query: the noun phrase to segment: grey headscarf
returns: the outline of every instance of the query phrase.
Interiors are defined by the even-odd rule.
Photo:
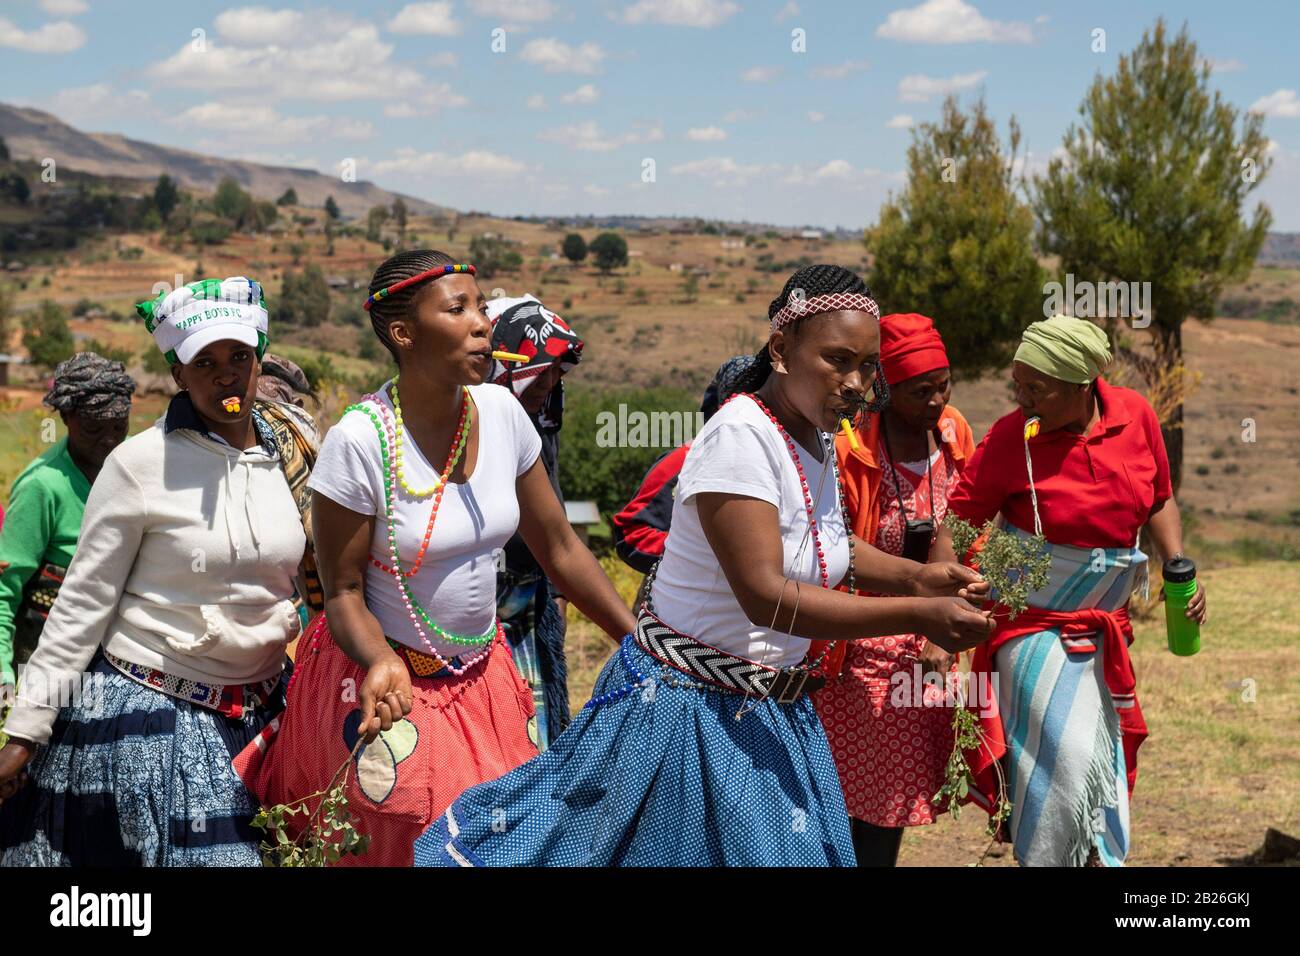
[[[43,400],[45,404],[64,414],[74,413],[96,419],[128,418],[131,408],[131,397],[135,389],[135,383],[121,362],[111,361],[93,352],[80,352],[56,366],[50,388]]]

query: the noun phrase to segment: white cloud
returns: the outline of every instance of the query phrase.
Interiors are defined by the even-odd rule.
[[[836,159],[828,162],[819,168],[813,175],[817,179],[850,180],[854,175],[854,169],[848,161],[841,159]]]
[[[710,28],[719,25],[740,10],[740,6],[730,0],[639,0],[624,10],[623,18],[626,23],[635,24],[650,22],[666,25]]]
[[[435,0],[435,2],[423,2],[407,4],[392,18],[388,21],[387,27],[390,32],[405,34],[456,36],[462,32],[462,25],[454,19],[452,4],[446,0]]]
[[[869,69],[869,62],[865,60],[847,61],[837,65],[818,67],[811,72],[816,77],[826,79],[843,79],[853,73]]]
[[[905,114],[901,114],[893,117],[886,123],[886,128],[899,129],[910,128],[914,126],[914,120],[912,116]]]
[[[1281,118],[1295,118],[1300,117],[1300,100],[1297,96],[1297,91],[1293,89],[1279,89],[1272,93],[1260,98],[1249,107],[1250,111],[1261,113],[1268,117]]]
[[[987,71],[982,70],[967,74],[961,74],[948,78],[935,78],[920,74],[907,75],[898,83],[898,98],[905,102],[926,102],[936,96],[942,96],[978,85],[988,75]]]
[[[692,128],[687,131],[687,138],[693,141],[702,142],[721,141],[727,138],[726,132],[721,128],[714,126],[707,127]]]
[[[597,197],[605,196],[610,194],[611,190],[605,187],[598,186],[594,184],[588,184],[583,187],[584,193]]]
[[[0,47],[12,47],[30,53],[51,53],[56,54],[72,52],[85,44],[87,35],[81,28],[67,21],[58,21],[47,23],[33,31],[24,31],[7,19],[0,18]]]
[[[471,150],[457,156],[439,152],[419,152],[412,148],[404,147],[396,150],[392,158],[370,164],[367,168],[376,175],[399,173],[422,175],[436,175],[445,179],[452,176],[474,179],[498,179],[516,177],[533,169],[526,164],[507,156],[483,150]]]
[[[393,45],[382,42],[376,26],[351,21],[342,16],[320,17],[321,29],[307,32],[298,42],[282,45],[272,43],[248,47],[212,45],[198,52],[187,41],[176,53],[147,70],[152,76],[174,87],[201,89],[208,94],[224,91],[254,91],[260,99],[310,99],[321,100],[380,99],[387,101],[423,94],[430,84],[419,72],[391,61]]]
[[[545,98],[541,93],[531,95],[526,102],[527,108],[534,110],[542,110],[546,108]]]
[[[305,140],[336,139],[368,139],[376,134],[370,121],[324,116],[291,116],[278,113],[273,107],[265,104],[230,103],[213,101],[189,108],[171,120],[179,127],[215,133],[236,134],[245,146],[251,142],[257,144],[295,143]]]
[[[524,22],[537,22],[550,19],[558,11],[556,5],[548,0],[470,0],[469,8],[474,15],[482,17],[506,18]]]
[[[108,84],[100,83],[60,90],[39,101],[24,101],[28,105],[46,111],[69,123],[97,121],[116,116],[128,116],[137,120],[151,106],[149,94],[143,90],[115,91]]]
[[[288,9],[274,10],[264,7],[243,7],[224,11],[215,18],[214,24],[220,36],[234,43],[249,46],[263,46],[271,44],[295,42],[300,39],[304,16],[299,11]]]
[[[807,116],[808,120],[813,123],[820,123],[826,118],[826,114],[824,112],[816,111],[808,111]]]
[[[455,93],[447,82],[423,91],[409,99],[386,105],[383,110],[384,115],[393,118],[411,118],[435,115],[443,109],[449,107],[461,107],[467,105],[469,101],[465,96]]]
[[[540,67],[547,73],[594,74],[600,72],[600,65],[606,55],[599,45],[590,42],[574,47],[554,38],[539,38],[531,40],[523,47],[520,56],[523,61]]]
[[[590,121],[544,130],[539,134],[539,139],[563,145],[575,150],[597,152],[608,152],[626,145],[659,141],[663,139],[663,128],[657,127],[641,130],[635,130],[619,135],[606,134],[595,121]]]
[[[429,57],[427,61],[428,65],[437,68],[456,68],[459,64],[459,57],[455,53],[448,51],[444,51]]]
[[[769,168],[759,164],[740,164],[730,157],[712,157],[689,161],[671,167],[670,172],[675,175],[692,176],[708,179],[718,185],[743,185],[756,176],[764,173]]]
[[[754,112],[741,109],[735,109],[727,113],[723,118],[723,122],[730,123],[735,123],[754,118],[758,115]]]
[[[778,66],[773,67],[755,67],[745,71],[741,75],[741,79],[747,83],[760,83],[771,82],[779,78],[783,73],[783,68]]]
[[[1217,74],[1241,72],[1246,70],[1246,64],[1238,59],[1232,58],[1203,58],[1202,62],[1210,67],[1211,71]]]
[[[599,91],[591,84],[585,84],[569,93],[563,94],[561,97],[562,102],[569,104],[588,104],[596,102],[599,98]]]
[[[918,7],[896,10],[874,31],[879,37],[907,42],[945,44],[975,42],[1014,43],[1032,43],[1034,39],[1031,25],[1021,22],[1007,22],[985,19],[974,6],[961,0],[927,0]]]
[[[47,13],[56,16],[76,16],[88,11],[89,5],[83,0],[41,0],[40,5],[41,9]]]
[[[774,18],[777,23],[781,23],[790,18],[799,15],[801,11],[797,3],[792,1],[786,3],[778,12]]]

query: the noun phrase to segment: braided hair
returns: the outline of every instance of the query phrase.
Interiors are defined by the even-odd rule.
[[[821,295],[837,293],[856,293],[871,295],[863,279],[851,270],[832,264],[817,264],[800,268],[787,279],[780,294],[769,303],[768,316],[770,320],[787,305],[791,299],[811,299]],[[746,369],[729,384],[728,393],[738,391],[753,392],[762,386],[773,371],[770,354],[766,342],[755,355]],[[888,404],[888,386],[878,360],[872,398],[862,411],[878,412]],[[805,320],[799,319],[787,327],[795,328]]]
[[[401,281],[438,266],[456,262],[451,256],[436,250],[418,249],[399,252],[385,260],[374,272],[368,291],[372,295]],[[427,283],[418,283],[375,302],[369,311],[373,331],[380,341],[400,365],[399,351],[390,334],[390,327],[393,322],[413,318],[416,300],[427,287]]]

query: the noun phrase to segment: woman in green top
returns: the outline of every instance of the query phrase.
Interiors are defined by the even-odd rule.
[[[33,651],[78,540],[86,499],[107,455],[126,438],[134,383],[121,363],[110,361],[92,352],[80,352],[56,367],[51,387],[43,402],[60,413],[69,434],[28,465],[15,480],[0,535],[0,664],[0,702],[11,700],[16,665],[24,663]]]

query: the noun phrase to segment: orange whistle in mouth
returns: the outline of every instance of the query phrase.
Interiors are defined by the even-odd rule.
[[[493,359],[505,362],[529,362],[528,356],[516,353],[506,351],[494,350],[491,354]]]
[[[841,430],[848,440],[853,451],[856,451],[861,447],[851,424],[847,418],[840,419],[840,426]]]
[[[231,397],[223,400],[223,406],[226,412],[234,414],[239,412],[241,408],[241,402],[239,398],[235,397]]]
[[[1035,416],[1026,420],[1024,428],[1024,437],[1026,441],[1035,437],[1039,434],[1041,422],[1039,417]]]

